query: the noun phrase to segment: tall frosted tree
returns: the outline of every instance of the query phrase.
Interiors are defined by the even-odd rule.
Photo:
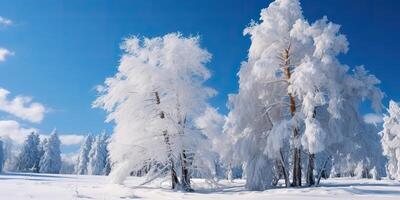
[[[390,101],[388,110],[388,114],[384,118],[383,130],[381,133],[381,140],[384,152],[384,154],[388,159],[386,167],[387,176],[392,179],[400,180],[400,105],[394,101]]]
[[[199,37],[184,37],[178,33],[172,33],[161,37],[141,39],[137,37],[132,37],[125,40],[122,45],[124,53],[120,61],[117,74],[113,77],[107,79],[104,86],[98,87],[102,95],[94,102],[94,106],[103,108],[109,113],[107,121],[114,121],[116,125],[109,147],[113,166],[111,174],[115,181],[121,182],[133,171],[139,171],[144,166],[163,167],[165,169],[149,170],[156,172],[164,172],[168,169],[171,180],[171,185],[173,189],[181,187],[186,190],[190,190],[190,172],[194,159],[198,159],[195,154],[198,141],[202,139],[198,130],[193,127],[193,120],[204,111],[207,105],[206,100],[216,92],[202,85],[210,77],[210,73],[205,64],[210,61],[211,55],[199,46]]]
[[[40,152],[40,139],[38,134],[32,132],[32,133],[28,135],[22,147],[22,149],[18,157],[17,166],[18,167],[16,167],[18,171],[29,172],[39,172]]]
[[[81,175],[88,174],[89,157],[89,153],[91,149],[93,141],[94,140],[92,135],[90,134],[88,134],[85,138],[80,148],[77,162],[75,168],[75,173]]]
[[[53,130],[53,131],[50,136],[46,143],[44,143],[43,150],[44,151],[43,155],[40,160],[40,172],[43,173],[49,173],[58,174],[60,171],[62,163],[61,160],[61,156],[60,145],[61,143],[57,134],[56,130]]]
[[[40,158],[44,155],[45,151],[45,146],[47,146],[48,140],[47,138],[44,138],[41,142],[39,146],[39,156]]]
[[[340,121],[344,116],[359,115],[357,106],[364,99],[369,98],[373,101],[372,105],[378,112],[383,93],[374,86],[379,83],[376,78],[367,74],[363,68],[356,68],[354,75],[349,73],[349,67],[341,64],[337,58],[340,53],[346,53],[348,49],[348,43],[346,37],[339,33],[340,26],[329,22],[325,17],[311,24],[303,17],[301,8],[298,0],[277,0],[261,11],[260,22],[254,22],[243,32],[252,38],[247,61],[242,63],[239,73],[239,93],[229,96],[229,106],[230,110],[224,128],[224,132],[233,138],[234,144],[232,148],[233,162],[239,163],[244,161],[246,165],[246,187],[255,190],[262,190],[271,186],[276,178],[284,178],[286,185],[298,186],[302,185],[302,149],[307,151],[308,163],[306,179],[308,185],[313,185],[315,180],[314,176],[315,154],[325,152],[328,148],[333,149],[338,145],[330,145],[328,138],[338,141],[342,134],[334,131],[342,127],[347,135],[355,129],[349,129]],[[342,109],[343,107],[354,108],[354,112]],[[336,122],[331,125],[329,118]],[[293,179],[291,184],[289,180],[290,175]]]
[[[105,175],[107,165],[108,153],[109,155],[107,147],[109,138],[109,136],[105,133],[103,133],[96,136],[91,149],[89,153],[89,157],[88,174],[95,175]]]

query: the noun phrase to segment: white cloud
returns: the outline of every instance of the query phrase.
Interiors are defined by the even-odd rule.
[[[27,128],[21,127],[21,126],[17,121],[9,120],[0,120],[0,137],[5,138],[9,138],[13,141],[18,144],[22,144],[25,140],[28,134],[29,134],[32,132],[37,132],[37,130],[33,128]]]
[[[76,145],[81,144],[84,138],[84,136],[80,135],[68,134],[70,135],[59,135],[60,140],[62,145],[68,146],[71,145]]]
[[[7,57],[14,55],[14,52],[9,51],[9,50],[4,48],[0,48],[0,62],[1,62],[5,61]]]
[[[7,98],[10,93],[9,91],[2,88],[0,88],[0,111],[3,111],[13,115],[22,119],[27,120],[34,123],[38,123],[42,121],[44,114],[46,111],[45,107],[41,104],[36,102],[32,102],[32,98],[24,96],[18,96],[11,100]]]
[[[373,113],[369,113],[363,116],[365,122],[369,124],[373,124],[375,125],[383,122],[383,116],[379,114]]]
[[[84,137],[83,135],[71,134],[58,134],[59,140],[60,138],[61,145],[65,146],[78,145],[82,143],[84,139]],[[50,134],[40,134],[41,141],[42,140],[46,138],[47,140],[50,136]]]
[[[61,154],[61,158],[63,161],[64,162],[71,164],[75,164],[78,158],[79,154],[78,152],[74,152],[72,153],[63,153]]]
[[[0,25],[8,26],[13,24],[12,20],[5,18],[0,16]]]

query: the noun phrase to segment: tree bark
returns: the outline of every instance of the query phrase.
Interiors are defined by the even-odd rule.
[[[182,161],[181,167],[182,165],[182,171],[181,178],[182,186],[184,190],[190,192],[194,191],[191,187],[190,173],[189,172],[188,166],[189,162],[186,160],[188,159],[185,150],[183,150],[182,154],[181,163]]]
[[[306,180],[307,186],[311,186],[315,184],[314,170],[315,160],[315,154],[309,154],[308,158],[308,162],[307,175]]]
[[[179,182],[175,168],[174,160],[172,155],[172,151],[170,142],[168,132],[169,131],[165,130],[163,132],[164,141],[167,147],[167,155],[170,163],[171,179],[171,188],[173,189],[177,189],[177,185],[179,185]],[[159,94],[160,93],[156,92],[155,93],[156,104],[158,105],[161,103],[160,100]],[[160,111],[160,115],[159,113],[161,119],[165,119],[165,113],[162,111]]]
[[[164,140],[167,146],[168,150],[168,156],[167,154],[170,163],[171,179],[171,188],[173,189],[177,189],[177,185],[179,185],[179,182],[175,168],[175,164],[172,155],[172,151],[170,145],[169,137],[167,131],[163,131]]]
[[[297,187],[297,186],[301,186],[301,179],[302,175],[301,170],[301,151],[299,147],[297,147],[297,143],[296,145],[299,136],[297,128],[294,128],[293,131],[293,139],[295,144],[293,155],[293,177],[292,186]],[[293,113],[292,116],[294,116],[294,112],[291,113]]]
[[[292,186],[301,186],[301,153],[300,149],[297,145],[297,143],[299,135],[297,127],[293,127],[293,139],[295,147],[294,146],[293,155],[293,177]],[[282,65],[284,74],[286,75],[286,79],[288,80],[288,84],[290,84],[291,73],[290,66],[290,44],[289,47],[285,49],[284,50],[282,56],[283,63]],[[290,109],[290,113],[293,118],[296,112],[296,104],[294,96],[290,93],[288,93],[289,99]]]
[[[315,184],[314,170],[315,164],[315,154],[309,152],[308,159],[308,164],[306,180],[307,186],[311,186]],[[315,119],[316,117],[316,108],[314,108],[313,115],[312,117]]]
[[[194,191],[191,187],[190,175],[189,170],[189,166],[191,163],[187,160],[190,158],[188,158],[186,150],[185,151],[184,146],[180,157],[181,163],[181,179],[182,187],[185,191],[189,192],[193,192]],[[178,124],[181,128],[180,134],[183,136],[185,134],[186,122],[186,117],[183,117],[183,120],[179,120]],[[178,105],[178,113],[180,113],[179,104]]]

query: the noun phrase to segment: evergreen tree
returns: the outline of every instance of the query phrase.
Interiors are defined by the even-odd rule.
[[[40,161],[40,172],[43,173],[50,173],[57,174],[60,172],[61,166],[61,160],[60,141],[56,132],[56,130],[55,130],[51,133],[50,137],[43,147],[44,153]]]
[[[91,152],[91,148],[93,141],[93,136],[90,134],[89,134],[85,137],[84,141],[81,146],[80,149],[77,162],[75,168],[75,173],[81,175],[88,174],[89,155],[90,150]]]
[[[388,114],[384,118],[383,130],[381,133],[382,138],[381,140],[384,152],[384,155],[389,159],[386,166],[387,176],[392,179],[400,180],[400,105],[394,101],[390,101],[388,110]]]
[[[8,136],[2,138],[4,149],[4,167],[3,165],[4,170],[11,171],[17,171],[18,157],[19,155],[14,145],[14,143]]]
[[[46,139],[45,137],[41,142],[39,146],[39,155],[41,159],[44,154],[45,152],[45,146],[47,145],[48,141],[47,137]]]
[[[89,157],[88,174],[95,175],[104,175],[105,171],[105,167],[107,166],[107,162],[108,152],[107,148],[109,136],[105,133],[96,136],[91,149],[89,153]]]
[[[17,169],[18,171],[29,172],[34,172],[38,173],[39,172],[40,152],[39,148],[40,144],[40,139],[38,134],[32,132],[31,134],[27,136],[27,138],[24,143],[21,151],[18,157],[17,165]]]

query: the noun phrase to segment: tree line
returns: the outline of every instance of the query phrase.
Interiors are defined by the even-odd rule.
[[[95,136],[90,134],[86,136],[81,146],[76,160],[71,161],[74,157],[66,157],[63,161],[60,148],[61,145],[59,137],[55,129],[48,137],[41,138],[38,134],[33,132],[27,136],[24,142],[20,148],[16,148],[12,146],[12,142],[8,141],[5,143],[0,139],[0,171],[3,171],[3,166],[6,165],[5,171],[38,173],[65,174],[75,174],[104,175],[108,175],[111,169],[109,155],[107,147],[109,140],[109,135],[105,133],[102,133]]]

